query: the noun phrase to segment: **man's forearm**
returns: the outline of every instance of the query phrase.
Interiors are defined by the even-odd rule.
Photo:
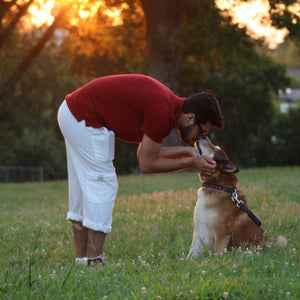
[[[179,146],[175,147],[164,147],[160,150],[159,155],[159,157],[164,158],[175,158],[190,157],[197,156],[197,153],[193,147],[187,146]]]
[[[193,162],[194,158],[190,157],[184,158],[172,158],[158,157],[158,158],[151,162],[151,164],[140,162],[140,167],[142,172],[147,173],[165,173],[178,171],[193,168]]]

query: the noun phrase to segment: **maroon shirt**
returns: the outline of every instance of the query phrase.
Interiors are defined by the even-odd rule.
[[[66,98],[69,109],[78,121],[85,120],[87,126],[98,128],[104,126],[110,130],[114,131],[116,137],[131,142],[141,142],[144,133],[154,141],[161,144],[163,140],[174,127],[176,122],[180,115],[183,103],[185,99],[177,96],[168,88],[158,81],[145,75],[130,74],[128,75],[116,75],[99,78],[92,81],[70,94]]]

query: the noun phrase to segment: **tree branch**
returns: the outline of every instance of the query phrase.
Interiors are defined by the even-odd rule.
[[[10,93],[16,84],[21,78],[24,73],[29,67],[40,53],[43,49],[48,40],[50,39],[55,29],[58,28],[59,24],[63,17],[66,11],[66,7],[60,11],[51,25],[46,31],[36,45],[28,54],[23,60],[13,74],[6,82],[3,87],[1,92],[0,93],[0,99]]]
[[[7,39],[16,26],[23,15],[25,15],[29,7],[33,2],[35,0],[29,0],[27,3],[20,7],[18,12],[14,17],[5,30],[2,31],[4,32],[0,32],[0,48],[1,48],[6,39]]]

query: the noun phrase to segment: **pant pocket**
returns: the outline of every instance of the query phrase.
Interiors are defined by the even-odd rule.
[[[107,173],[101,174],[94,172],[88,172],[87,175],[86,193],[86,197],[87,201],[97,204],[104,207],[111,206],[111,202],[114,202],[116,195],[118,187],[116,175],[115,173]]]
[[[97,129],[93,128],[93,132],[91,136],[92,145],[96,159],[100,160],[101,161],[111,161],[114,159],[115,149],[115,136],[114,132],[106,129],[107,128],[101,127],[103,128]]]

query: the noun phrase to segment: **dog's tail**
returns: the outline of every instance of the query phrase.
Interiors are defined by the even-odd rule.
[[[273,242],[275,246],[280,247],[285,247],[287,245],[288,241],[288,239],[284,236],[280,235],[276,237]]]

